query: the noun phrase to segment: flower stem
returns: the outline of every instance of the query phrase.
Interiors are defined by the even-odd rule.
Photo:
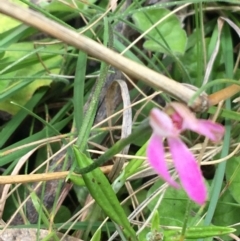
[[[185,234],[186,232],[188,219],[190,212],[192,204],[192,201],[190,200],[188,200],[187,206],[184,219],[184,223],[183,224],[181,233],[180,238],[179,240],[182,241],[186,240],[185,239]]]
[[[116,154],[120,152],[125,146],[130,144],[135,140],[145,133],[147,132],[151,133],[151,129],[148,122],[148,119],[145,119],[128,137],[121,139],[117,142],[102,155],[95,161],[90,165],[84,168],[74,170],[75,173],[80,174],[85,174],[100,166],[106,162],[110,159]]]

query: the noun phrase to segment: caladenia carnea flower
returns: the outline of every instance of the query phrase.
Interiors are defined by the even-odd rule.
[[[188,195],[192,200],[201,205],[207,200],[207,192],[202,174],[199,166],[194,156],[180,137],[180,133],[186,130],[190,130],[205,136],[211,140],[217,142],[221,140],[224,134],[224,128],[222,125],[215,123],[210,120],[198,119],[195,116],[186,105],[176,102],[172,102],[167,105],[163,111],[156,108],[152,109],[150,113],[150,126],[152,127],[153,131],[151,138],[150,138],[147,150],[147,156],[150,164],[161,177],[165,181],[175,188],[179,188],[179,184],[173,180],[168,171],[167,164],[164,155],[164,146],[163,142],[166,137],[175,167],[177,171],[182,185]]]

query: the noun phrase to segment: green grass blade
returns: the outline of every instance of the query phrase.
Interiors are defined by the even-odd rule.
[[[84,92],[85,78],[87,63],[87,54],[81,51],[80,50],[77,62],[76,72],[74,82],[74,96],[73,100],[74,104],[74,119],[77,131],[78,134],[80,130],[80,128],[82,125],[83,118],[84,114],[83,112],[84,100]]]
[[[226,160],[225,162],[221,162],[218,166],[211,188],[210,201],[209,206],[206,217],[204,221],[204,225],[208,226],[211,222],[217,205],[220,193],[222,187],[223,179],[225,174],[226,164]],[[232,78],[233,76],[233,55],[232,57],[233,50],[232,41],[230,35],[229,29],[225,24],[225,28],[223,30],[222,46],[224,54],[224,59],[227,77]],[[223,158],[228,155],[229,151],[231,136],[231,121],[228,119],[226,119],[225,123],[225,129],[226,127],[225,134],[223,144],[223,148],[221,154],[221,158]],[[227,110],[231,110],[231,104],[230,100],[226,100],[226,108]]]

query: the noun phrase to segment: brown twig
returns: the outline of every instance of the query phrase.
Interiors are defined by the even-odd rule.
[[[209,105],[212,106],[216,105],[217,104],[221,101],[230,98],[239,92],[240,92],[240,86],[235,84],[232,85],[227,87],[212,94],[208,96],[209,101]]]
[[[68,171],[65,171],[61,172],[46,173],[38,174],[30,174],[22,175],[4,176],[0,176],[0,185],[9,184],[18,184],[29,183],[45,181],[56,180],[64,179],[71,173]],[[106,174],[109,173],[112,167],[112,165],[109,165],[101,167],[102,172]],[[78,174],[73,174],[76,175]]]

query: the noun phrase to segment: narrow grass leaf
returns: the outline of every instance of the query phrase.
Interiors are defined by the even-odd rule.
[[[83,112],[84,100],[84,90],[85,78],[87,63],[87,54],[81,51],[80,50],[78,57],[76,71],[74,82],[74,95],[73,99],[74,105],[74,119],[77,131],[79,133],[83,118],[84,114]]]
[[[98,229],[94,234],[90,241],[100,241],[101,239],[101,229]]]
[[[226,118],[230,119],[234,121],[240,121],[240,113],[235,111],[230,110],[223,108],[220,111],[219,116],[223,117],[221,118]],[[208,110],[208,113],[213,114],[215,114],[217,110],[217,107],[213,106]]]
[[[106,79],[108,73],[109,65],[104,62],[101,62],[100,73],[98,80],[96,83],[94,91],[91,96],[91,101],[90,101],[88,109],[85,114],[82,123],[78,136],[77,144],[81,151],[82,150],[86,147],[87,142],[93,123],[99,102],[99,97]],[[108,45],[109,42],[111,48],[112,44],[110,38],[111,34],[109,34],[109,24],[107,18],[104,18],[104,45]]]
[[[123,187],[125,183],[128,178],[136,173],[141,170],[141,166],[144,162],[144,160],[143,159],[139,159],[135,158],[137,159],[132,159],[126,166],[121,173],[114,181],[112,184],[112,187],[115,193],[116,193]],[[147,143],[145,143],[138,151],[136,154],[136,156],[146,156],[146,151]]]
[[[34,208],[36,209],[44,224],[48,226],[50,225],[48,219],[49,221],[49,217],[46,216],[43,210],[43,205],[40,204],[39,199],[35,192],[31,192],[31,194],[30,194]]]
[[[0,142],[0,148],[2,147],[9,138],[14,132],[21,123],[26,117],[28,114],[25,110],[21,110],[11,119],[1,131],[0,133],[1,137]],[[28,102],[25,106],[28,110],[33,110],[33,109],[39,102],[43,97],[47,91],[47,89],[43,89],[43,88],[34,94],[34,96]]]
[[[0,157],[1,157],[0,161],[0,165],[4,165],[9,163],[15,160],[24,155],[38,145],[36,144],[37,145],[28,146],[24,148],[19,149],[13,152],[11,150],[12,148],[22,146],[20,145],[24,145],[27,143],[38,141],[41,139],[46,138],[46,128],[48,128],[49,127],[45,127],[43,130],[16,143],[15,143],[0,151]],[[66,118],[53,125],[54,128],[58,130],[60,130],[64,127],[72,120],[72,116],[70,116]],[[49,129],[48,132],[49,136],[56,134],[54,133],[56,132],[51,130],[53,129]]]
[[[132,159],[127,165],[124,170],[124,178],[126,179],[137,172],[137,170],[138,172],[141,166],[144,162],[144,160],[142,159],[135,158],[137,159]],[[147,141],[137,152],[136,155],[137,156],[145,157],[146,155],[146,150],[148,143]]]
[[[26,35],[26,31],[30,30],[29,29],[29,26],[22,24],[7,31],[0,34],[0,50],[2,51],[3,49],[16,42],[24,36]]]

